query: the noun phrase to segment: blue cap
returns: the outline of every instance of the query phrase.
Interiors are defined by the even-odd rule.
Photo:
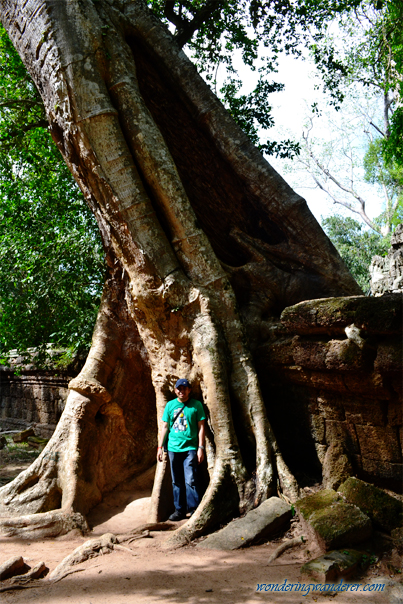
[[[181,386],[189,387],[189,388],[191,387],[187,379],[180,379],[176,382],[175,387],[177,389]]]

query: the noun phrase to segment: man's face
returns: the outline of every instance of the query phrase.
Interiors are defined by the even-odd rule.
[[[175,393],[179,401],[183,402],[187,402],[189,398],[191,392],[191,388],[186,386],[181,385],[179,388],[175,388]]]

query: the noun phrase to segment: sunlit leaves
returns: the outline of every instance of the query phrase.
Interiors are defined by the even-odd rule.
[[[325,231],[332,241],[355,279],[366,294],[370,293],[370,279],[369,266],[374,255],[385,256],[390,246],[390,236],[385,238],[378,234],[367,229],[364,225],[349,217],[345,217],[338,215],[334,215],[323,220],[322,225]]]
[[[103,251],[96,223],[72,177],[46,129],[40,124],[44,123],[44,112],[38,93],[2,28],[0,34],[0,350],[6,351],[13,348],[20,350],[49,343],[81,349],[89,346],[102,288],[104,270]]]

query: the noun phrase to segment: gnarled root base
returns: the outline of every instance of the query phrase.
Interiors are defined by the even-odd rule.
[[[0,534],[10,537],[17,536],[20,538],[30,539],[34,538],[38,539],[46,537],[56,537],[67,533],[75,529],[79,529],[83,533],[89,532],[89,528],[85,518],[79,513],[60,509],[43,513],[26,515],[13,518],[0,518]]]

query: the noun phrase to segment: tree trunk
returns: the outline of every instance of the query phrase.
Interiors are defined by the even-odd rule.
[[[42,95],[54,139],[98,220],[108,261],[109,273],[88,359],[80,375],[71,382],[67,407],[49,444],[32,466],[0,491],[1,529],[8,534],[58,534],[77,526],[85,528],[85,514],[119,483],[151,466],[155,455],[157,421],[171,395],[176,378],[187,377],[203,400],[208,416],[207,450],[209,485],[196,513],[174,536],[175,543],[185,542],[227,518],[257,504],[278,490],[291,500],[297,496],[298,485],[285,464],[269,424],[254,365],[253,352],[268,336],[270,324],[284,307],[305,299],[360,293],[358,287],[301,198],[274,171],[235,124],[168,33],[141,0],[98,1],[0,0],[3,23]],[[165,463],[158,465],[152,498],[152,520],[163,518],[166,512]]]

